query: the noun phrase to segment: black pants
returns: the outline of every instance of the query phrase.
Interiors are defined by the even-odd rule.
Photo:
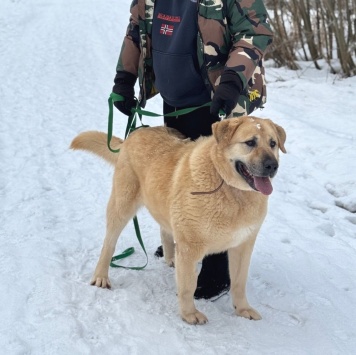
[[[204,258],[202,264],[202,268],[199,274],[197,288],[195,294],[195,298],[203,298],[208,299],[218,295],[223,291],[229,289],[230,281],[228,267],[228,259],[227,252],[210,255]],[[178,117],[164,117],[165,126],[177,129],[188,138],[194,140],[201,136],[208,136],[212,135],[212,124],[220,120],[217,116],[210,115],[210,107],[204,107],[192,112]],[[163,110],[165,114],[173,112],[183,108],[182,107],[176,108],[171,106],[164,102]]]

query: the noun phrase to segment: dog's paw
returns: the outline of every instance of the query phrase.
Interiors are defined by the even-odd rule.
[[[254,309],[252,307],[239,309],[236,306],[235,309],[235,313],[239,316],[252,320],[258,320],[262,319],[261,315]]]
[[[193,325],[199,324],[200,325],[207,323],[208,321],[207,317],[202,313],[196,310],[196,311],[192,313],[182,314],[181,315],[182,319],[186,322]]]
[[[175,267],[175,258],[173,257],[174,258],[166,259],[165,260],[166,262],[169,267]]]
[[[107,288],[109,289],[111,288],[111,284],[109,279],[108,277],[104,277],[96,276],[94,275],[90,282],[91,285],[95,285],[95,286],[103,288]]]

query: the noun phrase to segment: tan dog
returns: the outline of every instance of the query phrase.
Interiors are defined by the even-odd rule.
[[[121,149],[119,154],[111,153],[106,146],[107,135],[99,132],[85,132],[76,137],[71,144],[71,148],[87,150],[101,156],[115,166],[112,192],[107,209],[107,231],[100,257],[91,284],[100,287],[111,287],[108,275],[109,266],[119,235],[127,223],[136,213],[140,206],[144,205],[161,227],[161,235],[165,258],[169,265],[175,265],[178,296],[181,318],[191,324],[205,324],[207,317],[196,309],[193,296],[197,285],[197,264],[205,255],[228,250],[231,292],[236,314],[251,319],[261,319],[259,313],[250,306],[246,297],[245,290],[250,260],[256,237],[266,215],[268,195],[272,192],[271,178],[275,176],[278,168],[279,148],[286,153],[284,146],[286,135],[283,128],[275,124],[271,120],[252,117],[240,117],[226,120],[213,124],[213,136],[200,138],[196,141],[182,140],[177,131],[163,127],[143,128],[132,133],[124,142],[118,138],[112,138],[113,146]]]

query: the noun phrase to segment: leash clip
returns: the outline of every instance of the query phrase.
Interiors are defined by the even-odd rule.
[[[220,108],[219,113],[218,115],[221,120],[225,119],[226,117],[226,113],[221,109]]]

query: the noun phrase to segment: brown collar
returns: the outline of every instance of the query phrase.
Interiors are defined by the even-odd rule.
[[[215,189],[211,191],[203,192],[191,192],[192,195],[197,195],[212,194],[218,191],[222,186],[224,182],[224,180],[222,180],[221,184]]]

